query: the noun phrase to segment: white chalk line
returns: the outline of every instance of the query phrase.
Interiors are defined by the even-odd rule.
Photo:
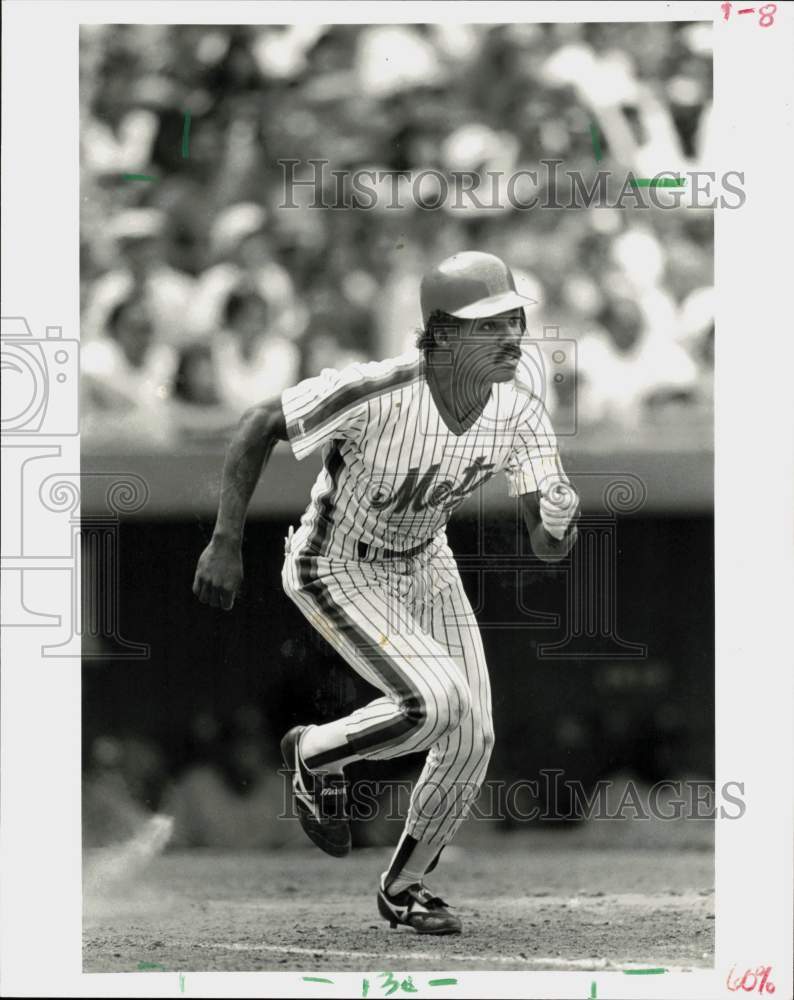
[[[592,907],[601,908],[616,904],[627,907],[673,908],[698,906],[707,909],[713,908],[714,897],[712,892],[706,895],[694,892],[682,892],[677,894],[667,893],[641,894],[637,893],[614,893],[555,896],[551,895],[486,899],[482,897],[461,898],[456,903],[456,910],[487,908],[491,909],[542,908],[550,906],[563,906],[575,909]],[[306,898],[300,897],[295,899],[277,900],[235,900],[232,905],[236,908],[253,909],[277,909],[282,911],[287,907],[303,907],[310,908],[313,904]],[[349,897],[328,897],[323,898],[325,903],[349,904]],[[226,900],[212,900],[208,903],[213,906],[226,907],[230,905]]]
[[[465,954],[441,951],[437,952],[410,951],[394,952],[387,950],[376,952],[321,948],[310,948],[297,946],[235,943],[223,944],[215,942],[195,946],[206,950],[248,953],[273,952],[283,954],[346,959],[377,959],[381,967],[385,962],[419,960],[423,961],[442,962],[444,969],[448,969],[447,962],[480,962],[491,965],[508,963],[525,967],[536,966],[543,969],[574,970],[618,970],[628,968],[636,969],[647,967],[629,963],[610,962],[605,959],[569,959],[547,956],[524,957],[520,955],[484,954]],[[664,966],[666,973],[688,972],[699,967],[676,967]]]

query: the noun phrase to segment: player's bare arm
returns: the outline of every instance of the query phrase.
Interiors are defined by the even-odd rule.
[[[566,557],[575,543],[577,535],[576,522],[579,516],[579,502],[577,494],[568,484],[558,484],[545,495],[539,492],[523,494],[520,499],[523,517],[528,530],[533,551],[544,562],[557,562]]]
[[[193,585],[193,592],[203,604],[230,610],[239,591],[243,577],[241,548],[244,524],[249,503],[255,487],[277,441],[286,440],[286,425],[280,401],[275,399],[249,409],[242,417],[227,449],[223,470],[218,513],[212,539],[199,558]]]

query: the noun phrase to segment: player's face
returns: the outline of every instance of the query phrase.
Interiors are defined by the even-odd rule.
[[[521,342],[524,331],[524,323],[521,309],[515,309],[497,316],[481,318],[473,322],[469,330],[464,332],[461,345],[464,352],[469,355],[469,363],[477,366],[477,376],[491,382],[499,382],[508,381],[514,377],[521,357]]]

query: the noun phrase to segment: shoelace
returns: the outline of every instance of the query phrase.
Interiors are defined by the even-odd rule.
[[[418,902],[428,910],[432,909],[449,908],[445,901],[439,897],[434,895],[423,885],[416,889],[410,888],[406,890],[414,900]]]

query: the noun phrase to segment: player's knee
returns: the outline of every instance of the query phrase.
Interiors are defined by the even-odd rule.
[[[471,717],[473,709],[472,694],[468,683],[464,682],[458,687],[458,693],[460,709],[460,715],[459,724],[464,722]]]
[[[455,677],[445,688],[448,719],[448,730],[455,730],[470,717],[472,710],[472,698],[470,688],[463,678]]]
[[[493,727],[489,719],[484,719],[475,708],[464,724],[467,731],[465,739],[461,741],[461,746],[465,748],[468,764],[474,775],[485,772],[493,750],[495,740]],[[475,775],[475,780],[480,780]]]
[[[436,739],[457,728],[468,718],[472,710],[472,698],[470,689],[464,678],[450,672],[443,683],[434,688],[431,698],[422,698],[417,695],[411,695],[402,699],[400,703],[401,712],[412,723],[413,730],[426,729]]]
[[[400,702],[400,710],[405,718],[411,723],[413,730],[418,730],[428,726],[435,727],[437,719],[437,708],[418,696],[413,694],[403,698]]]

